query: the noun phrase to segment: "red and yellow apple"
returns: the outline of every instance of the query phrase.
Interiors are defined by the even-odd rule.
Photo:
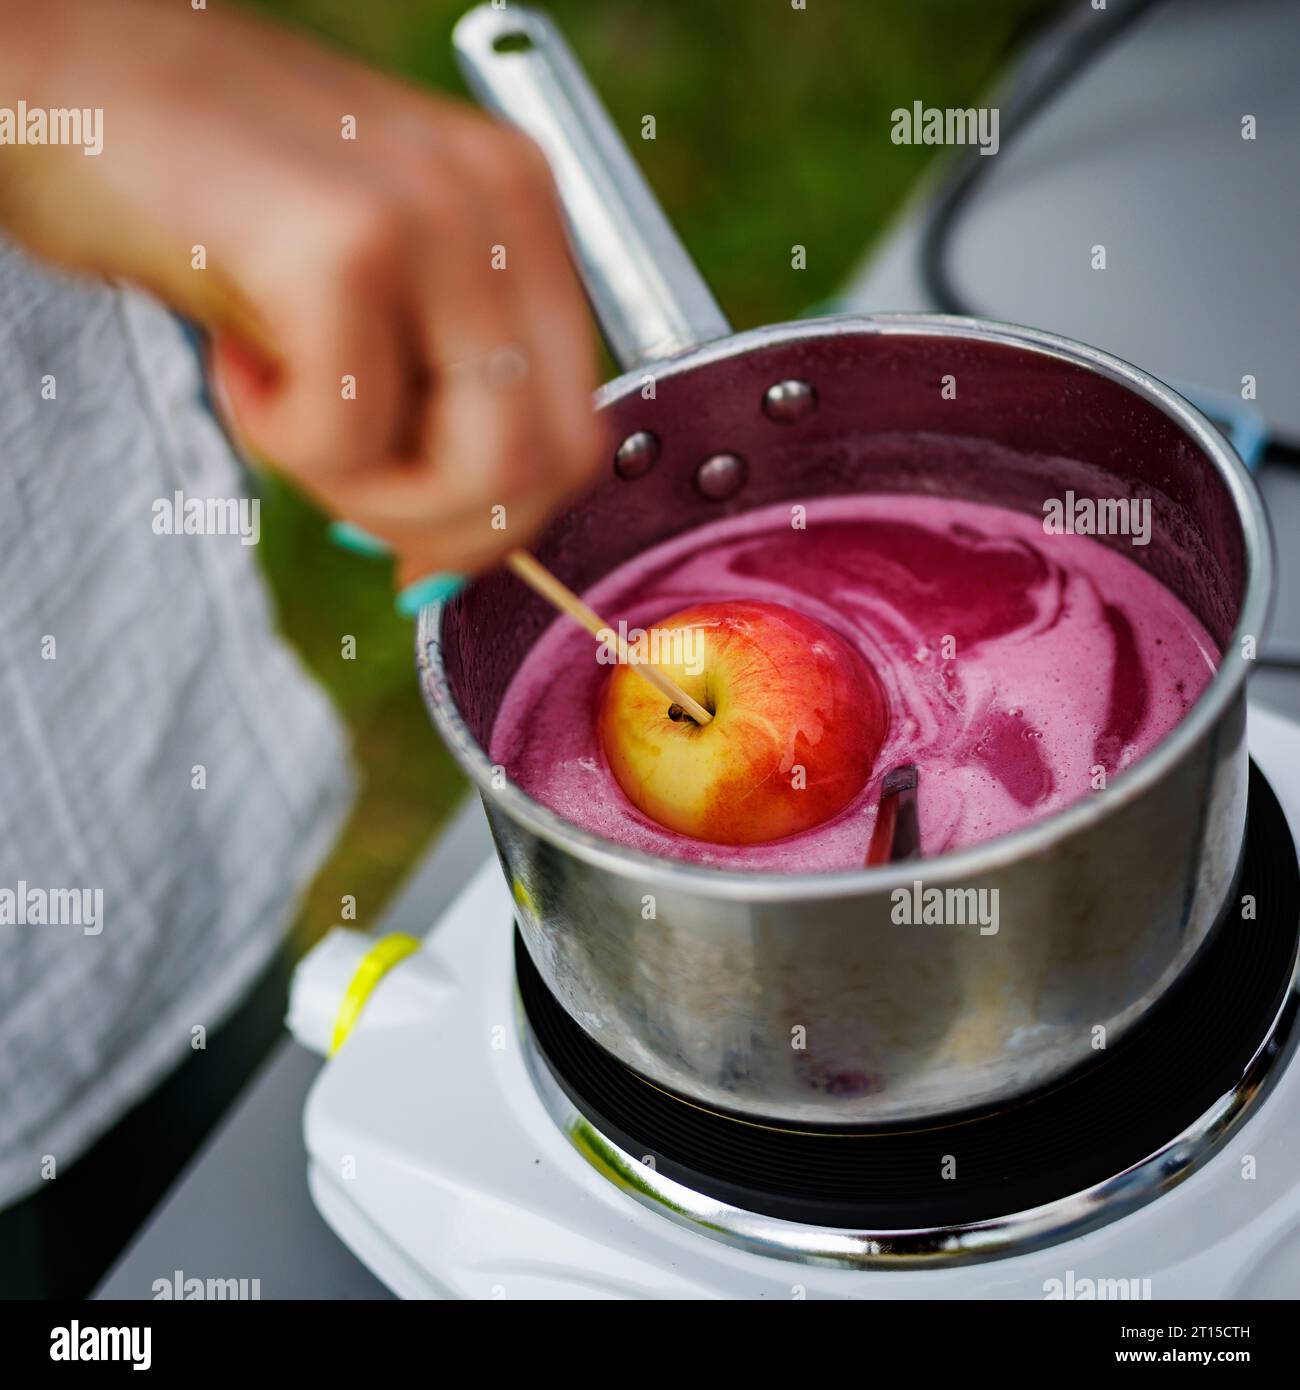
[[[776,603],[741,600],[698,604],[656,623],[638,650],[714,716],[700,726],[674,706],[630,664],[615,667],[606,686],[599,714],[599,735],[611,771],[629,800],[644,814],[672,831],[719,844],[750,844],[785,838],[830,819],[845,807],[867,782],[887,729],[886,698],[874,674],[852,646],[823,623]]]

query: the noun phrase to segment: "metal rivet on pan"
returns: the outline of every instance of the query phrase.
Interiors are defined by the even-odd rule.
[[[763,408],[768,417],[780,423],[791,423],[808,415],[816,408],[817,400],[815,389],[807,382],[795,379],[789,379],[778,382],[769,388],[763,397]]]
[[[733,453],[720,453],[709,458],[698,467],[695,480],[697,489],[706,498],[716,501],[724,501],[734,496],[745,483],[747,476],[747,466],[744,459]]]
[[[647,431],[638,431],[625,438],[616,451],[614,465],[617,474],[626,479],[634,479],[642,476],[649,471],[659,457],[659,441],[654,433]]]

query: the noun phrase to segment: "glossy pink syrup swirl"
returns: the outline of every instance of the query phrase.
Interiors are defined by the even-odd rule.
[[[596,704],[610,668],[597,663],[593,640],[563,619],[552,625],[528,654],[507,691],[491,737],[491,757],[521,789],[579,827],[649,853],[733,869],[808,872],[862,867],[884,772],[903,762],[918,765],[921,842],[926,857],[1007,834],[1093,793],[1093,768],[1104,767],[1109,779],[1149,751],[1177,724],[1213,676],[1219,652],[1199,622],[1169,590],[1120,552],[1083,536],[1044,534],[1041,518],[983,504],[921,495],[834,498],[806,505],[806,529],[793,528],[791,507],[781,505],[705,527],[644,553],[606,577],[586,598],[607,620],[645,627],[695,602],[745,597],[781,602],[818,618],[851,640],[878,674],[890,703],[890,731],[864,792],[835,819],[783,841],[733,847],[695,841],[651,823],[629,803],[606,766],[596,733]]]

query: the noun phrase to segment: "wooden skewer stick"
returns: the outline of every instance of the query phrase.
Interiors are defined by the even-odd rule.
[[[561,612],[575,621],[600,642],[612,638],[616,645],[620,662],[630,665],[675,705],[679,706],[697,724],[703,726],[712,720],[712,714],[654,666],[631,659],[627,643],[617,629],[606,622],[528,552],[517,549],[507,554],[506,563],[513,572],[540,596]]]

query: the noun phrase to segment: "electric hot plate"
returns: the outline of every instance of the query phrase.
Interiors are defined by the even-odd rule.
[[[1296,1002],[1292,987],[1300,922],[1300,870],[1284,814],[1265,777],[1252,762],[1241,882],[1234,899],[1254,894],[1257,918],[1225,920],[1183,978],[1122,1041],[1068,1080],[1013,1106],[916,1128],[819,1130],[782,1122],[779,1127],[708,1109],[646,1081],[593,1042],[548,991],[517,935],[514,961],[539,1087],[554,1113],[566,1099],[591,1126],[592,1161],[604,1165],[635,1196],[710,1235],[773,1255],[835,1263],[958,1262],[1015,1253],[1083,1232],[1142,1205],[1199,1167],[1260,1098],[1291,1051]],[[847,1237],[823,1239],[806,1228],[829,1228]],[[616,1160],[630,1158],[642,1165],[638,1174]]]

